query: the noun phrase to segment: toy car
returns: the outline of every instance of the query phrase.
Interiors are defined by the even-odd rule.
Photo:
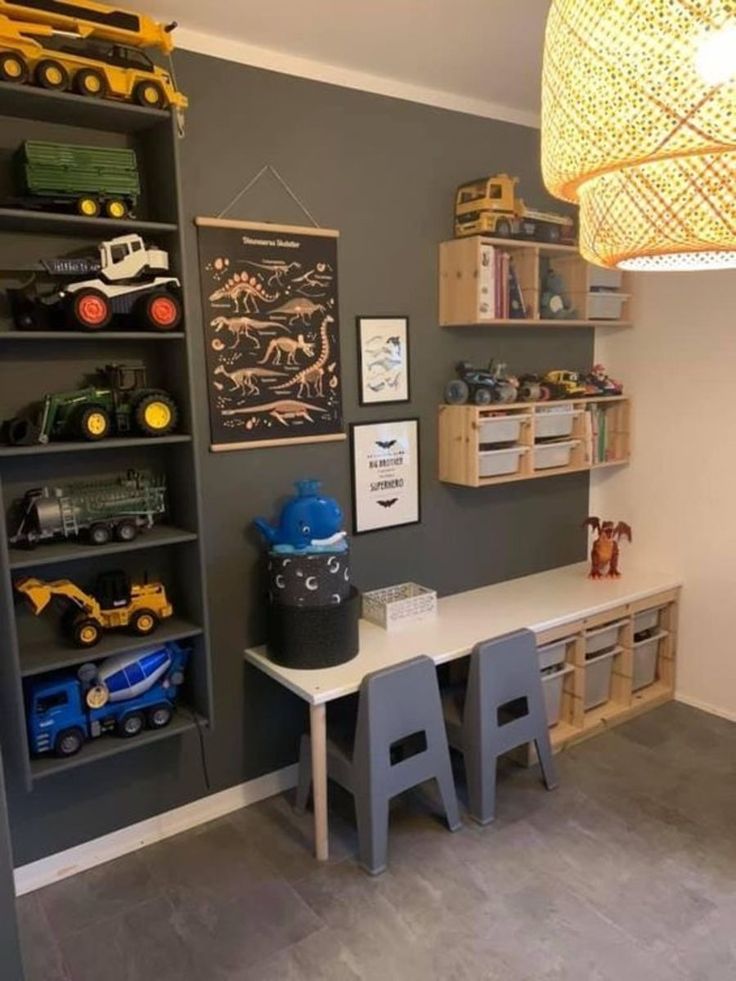
[[[189,651],[171,642],[138,652],[110,657],[98,664],[90,663],[82,665],[77,672],[58,672],[32,679],[27,686],[27,707],[28,733],[31,751],[35,755],[52,753],[62,758],[76,754],[86,742],[110,731],[125,738],[136,736],[146,728],[154,730],[164,728],[173,717],[180,688],[184,681]]]
[[[150,329],[163,332],[175,329],[183,319],[179,280],[169,274],[169,257],[166,251],[146,245],[140,235],[130,234],[100,243],[96,255],[71,255],[43,261],[30,268],[35,274],[23,287],[7,290],[15,326],[22,330],[46,329],[51,326],[76,330],[99,331],[111,326],[130,324],[135,329]],[[66,280],[45,292],[38,288],[41,278]]]
[[[556,370],[547,372],[543,377],[542,383],[548,390],[552,399],[562,399],[583,397],[589,394],[586,386],[582,381],[578,372],[566,370]]]
[[[129,471],[112,479],[73,483],[62,486],[47,486],[28,490],[13,509],[18,516],[15,529],[8,539],[11,546],[31,549],[40,543],[64,539],[78,539],[84,535],[91,545],[106,545],[112,540],[127,542],[135,540],[140,532],[152,528],[156,520],[166,513],[166,482],[164,477],[147,472]]]
[[[96,0],[76,0],[62,3],[51,0],[31,0],[16,3],[0,2],[0,79],[5,83],[32,83],[46,89],[58,91],[73,90],[81,96],[134,101],[148,108],[172,107],[182,111],[188,104],[185,96],[177,91],[171,74],[153,63],[142,49],[153,48],[168,56],[173,48],[171,34],[177,23],[165,25],[129,9],[105,5]]]
[[[584,381],[588,394],[592,396],[601,395],[617,396],[623,394],[623,384],[609,377],[606,372],[604,366],[600,364],[595,364],[591,372],[584,376]]]
[[[112,435],[125,436],[134,433],[153,437],[166,435],[175,429],[178,421],[178,408],[169,394],[162,390],[148,387],[146,367],[140,361],[125,364],[109,364],[101,372],[103,379],[102,383],[73,391],[46,395],[34,415],[20,416],[5,422],[2,428],[3,438],[12,445],[46,444],[50,441],[79,439],[96,441]]]
[[[138,636],[147,636],[156,630],[161,620],[173,616],[173,610],[162,583],[131,584],[126,574],[119,570],[99,574],[94,593],[88,593],[70,580],[46,581],[31,577],[18,580],[15,584],[16,591],[25,597],[33,614],[38,617],[56,597],[67,604],[68,612],[63,621],[65,631],[76,646],[83,648],[95,646],[107,630],[125,629]]]
[[[500,364],[496,365],[492,359],[487,369],[475,368],[467,361],[458,362],[456,369],[458,377],[448,382],[445,388],[445,402],[450,405],[462,405],[471,402],[476,405],[487,405],[493,402],[507,403],[514,402],[517,397],[518,382],[515,378],[506,375],[506,365]]]
[[[10,204],[26,208],[77,213],[86,217],[95,217],[102,213],[108,218],[119,219],[133,216],[140,194],[140,178],[135,150],[128,148],[114,148],[31,140],[25,140],[14,155],[13,168],[18,196],[11,199]]]

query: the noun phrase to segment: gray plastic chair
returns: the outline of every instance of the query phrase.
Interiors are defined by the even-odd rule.
[[[496,775],[498,757],[521,745],[534,743],[547,789],[552,791],[557,785],[556,768],[553,760],[535,636],[530,630],[522,630],[491,641],[479,643],[472,652],[463,708],[461,712],[454,697],[442,699],[449,744],[463,753],[467,779],[470,816],[484,826],[495,818]]]
[[[354,738],[351,747],[349,737],[346,746],[327,729],[328,776],[353,794],[358,828],[360,865],[372,874],[378,874],[386,869],[389,807],[389,799],[432,778],[437,782],[448,825],[451,831],[458,830],[461,826],[435,666],[429,658],[421,656],[399,665],[366,675],[361,684]],[[299,811],[306,809],[311,787],[311,747],[309,735],[304,735],[301,742],[296,806]],[[422,741],[418,752],[392,760],[392,746],[395,756],[400,755],[402,741],[409,741],[408,752]]]

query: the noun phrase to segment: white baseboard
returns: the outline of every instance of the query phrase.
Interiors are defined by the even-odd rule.
[[[730,721],[736,722],[736,713],[723,709],[687,695],[677,692],[674,700]]]
[[[20,867],[15,870],[16,895],[20,896],[122,856],[297,786],[297,765],[295,764],[226,790],[200,799],[170,811]]]

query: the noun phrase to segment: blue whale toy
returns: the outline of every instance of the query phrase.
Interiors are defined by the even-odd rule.
[[[298,494],[288,500],[282,509],[278,524],[275,528],[263,518],[256,518],[253,522],[264,536],[274,552],[285,553],[325,552],[330,553],[347,551],[346,532],[342,530],[343,514],[339,504],[334,499],[320,495],[320,482],[316,480],[301,480],[294,483]]]

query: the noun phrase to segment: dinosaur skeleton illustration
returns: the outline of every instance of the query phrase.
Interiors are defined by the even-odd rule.
[[[331,267],[321,262],[320,264],[298,277],[295,277],[292,281],[293,285],[302,287],[302,291],[307,289],[312,290],[321,290],[324,292],[318,293],[311,293],[312,296],[321,296],[325,295],[327,289],[333,278]]]
[[[268,303],[275,302],[279,297],[280,293],[270,293],[256,277],[238,273],[208,297],[213,306],[225,306],[231,304],[233,311],[245,314],[259,312],[258,302]]]
[[[304,335],[300,333],[296,340],[283,336],[272,339],[269,344],[264,356],[258,363],[266,365],[273,354],[272,365],[280,365],[282,354],[286,355],[285,365],[297,367],[296,355],[300,350],[309,358],[314,357],[314,345],[304,341]]]
[[[268,274],[266,278],[266,283],[268,287],[276,286],[283,287],[285,280],[302,267],[298,262],[287,262],[283,260],[271,259],[264,259],[261,263],[250,260],[239,260],[250,267],[263,270]]]
[[[304,297],[295,297],[273,310],[269,311],[269,316],[273,318],[283,318],[288,320],[289,325],[293,325],[297,320],[301,320],[304,326],[310,326],[311,320],[315,313],[325,313],[326,309],[324,305],[316,303],[309,299]]]
[[[288,426],[290,421],[301,419],[310,422],[315,422],[310,413],[317,412],[328,412],[327,408],[314,405],[301,401],[286,399],[277,401],[258,406],[240,409],[224,410],[222,416],[265,413],[270,415],[284,426]]]
[[[246,338],[253,341],[256,349],[260,348],[258,333],[267,334],[274,333],[281,330],[288,330],[289,328],[279,323],[255,320],[246,316],[229,318],[219,316],[211,321],[210,326],[214,328],[216,333],[224,329],[228,330],[233,337],[233,343],[230,345],[231,349],[238,346],[241,338]]]
[[[323,382],[325,371],[324,367],[330,356],[329,325],[334,323],[334,318],[328,314],[323,318],[320,330],[321,351],[319,356],[315,362],[297,373],[286,382],[274,387],[274,391],[283,391],[298,385],[297,399],[303,397],[310,398],[323,397]]]
[[[233,372],[228,372],[224,365],[220,364],[214,370],[214,376],[222,375],[228,378],[233,384],[233,391],[238,390],[243,396],[260,394],[260,389],[254,379],[259,378],[266,379],[283,377],[283,373],[264,368],[254,367],[239,369]]]

